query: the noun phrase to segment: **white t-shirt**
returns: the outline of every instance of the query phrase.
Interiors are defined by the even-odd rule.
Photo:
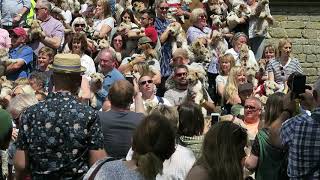
[[[108,26],[112,29],[114,28],[114,24],[115,22],[114,18],[110,17],[107,18],[102,20],[96,19],[94,22],[93,26],[93,30],[97,32],[101,32],[100,31],[103,25],[107,25]]]
[[[85,54],[83,54],[80,59],[81,63],[81,67],[82,66],[86,68],[86,70],[84,74],[88,77],[90,77],[91,74],[96,72],[95,64],[94,63],[93,59],[89,56]]]
[[[172,106],[172,105],[166,98],[162,97],[161,97],[163,101],[163,102],[162,104],[167,106]],[[159,97],[155,96],[154,97],[152,100],[153,103],[157,104],[161,104],[162,103],[160,103],[158,98]],[[135,109],[135,105],[133,102],[130,107],[131,110],[134,110]],[[147,108],[146,106],[146,102],[147,101],[143,100],[143,104],[145,109]]]
[[[159,173],[156,177],[156,180],[181,180],[185,179],[189,171],[192,167],[196,159],[192,151],[188,148],[184,147],[180,145],[176,145],[176,149],[174,153],[173,153],[171,157],[163,162],[163,173],[160,175]],[[133,152],[131,147],[126,157],[126,160],[131,160],[132,158]]]
[[[219,75],[216,77],[216,88],[220,82],[221,83],[224,85],[226,85],[228,77],[229,76],[225,76]]]
[[[230,48],[232,49],[228,49],[225,53],[225,54],[229,54],[233,55],[233,56],[236,61],[236,66],[240,66],[241,65],[239,57],[240,53],[236,52],[234,49],[235,48]],[[249,50],[249,57],[247,66],[253,67],[258,66],[258,65],[253,52],[251,51],[253,50]]]

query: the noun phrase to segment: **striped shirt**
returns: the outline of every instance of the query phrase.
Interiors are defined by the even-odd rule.
[[[305,113],[294,117],[284,122],[281,128],[280,133],[280,137],[283,145],[289,148],[288,163],[288,174],[291,179],[320,179],[320,106],[312,112],[311,116]]]
[[[265,70],[269,73],[272,72],[274,76],[274,81],[279,84],[284,84],[284,82],[288,80],[289,75],[295,72],[303,73],[303,71],[300,65],[298,60],[294,58],[289,58],[288,62],[283,66],[278,59],[274,59],[269,62],[267,66],[267,70]]]

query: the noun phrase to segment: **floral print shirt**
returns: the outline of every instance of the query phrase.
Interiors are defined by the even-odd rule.
[[[27,152],[32,179],[44,179],[49,176],[60,179],[74,179],[82,176],[88,169],[88,154],[89,150],[97,150],[103,148],[103,137],[99,117],[94,109],[88,106],[80,103],[77,99],[68,92],[49,93],[44,101],[28,108],[21,116],[21,125],[19,130],[19,134],[17,142],[17,149],[23,150]]]

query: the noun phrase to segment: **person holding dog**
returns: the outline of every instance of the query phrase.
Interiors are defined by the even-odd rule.
[[[100,124],[100,120],[95,110],[87,105],[83,104],[75,97],[80,86],[82,77],[81,74],[85,72],[85,68],[81,66],[80,56],[73,54],[57,54],[54,58],[53,64],[48,67],[53,70],[54,92],[50,92],[45,100],[35,105],[28,108],[22,113],[20,118],[21,124],[17,141],[17,151],[15,155],[14,163],[16,171],[16,179],[22,179],[26,170],[30,171],[32,179],[44,179],[48,178],[63,179],[76,179],[82,177],[91,165],[100,159],[104,158],[106,154],[103,148],[103,136]]]

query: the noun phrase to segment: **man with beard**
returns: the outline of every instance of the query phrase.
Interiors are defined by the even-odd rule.
[[[178,106],[187,101],[193,101],[194,96],[189,96],[188,93],[188,83],[187,79],[188,73],[188,67],[185,65],[179,65],[175,67],[172,78],[174,82],[174,88],[170,89],[165,92],[164,96],[172,105],[177,106]],[[207,94],[208,99],[207,101],[203,99],[200,105],[206,109],[210,112],[214,112],[215,110],[215,106],[213,102]]]

